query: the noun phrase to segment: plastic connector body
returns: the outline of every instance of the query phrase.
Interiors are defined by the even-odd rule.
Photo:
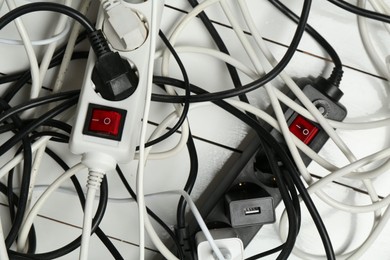
[[[125,99],[134,93],[137,87],[139,81],[135,69],[132,68],[127,60],[123,59],[117,52],[108,52],[99,57],[96,62],[92,74],[92,80],[95,85],[97,91],[104,99],[112,101],[119,101]]]
[[[103,5],[105,9],[107,17],[107,21],[110,26],[115,34],[118,38],[123,46],[123,49],[130,50],[136,49],[142,45],[145,41],[147,37],[148,33],[147,29],[144,22],[140,18],[138,14],[131,9],[127,7],[123,4],[117,3],[119,4]]]
[[[244,249],[242,241],[238,237],[234,230],[230,228],[224,228],[220,229],[209,230],[214,239],[216,244],[220,250],[226,260],[240,260],[244,259]],[[202,231],[198,232],[195,236],[197,247],[197,256],[198,260],[213,260],[218,259],[212,250]]]
[[[338,87],[328,80],[321,77],[315,79],[307,78],[297,81],[304,93],[308,98],[317,108],[325,118],[338,121],[342,121],[347,115],[347,110],[339,101],[343,95],[343,92]],[[325,131],[317,124],[306,119],[311,124],[316,127],[318,131],[315,136],[308,145],[312,149],[317,152],[320,150],[329,138]],[[285,115],[290,126],[299,115],[290,109],[285,112]],[[306,165],[310,163],[312,159],[301,153],[302,158]],[[297,99],[296,103],[300,103]]]
[[[190,260],[195,258],[195,253],[193,249],[193,240],[190,235],[189,233],[188,226],[186,227],[178,228],[176,225],[175,230],[175,232],[178,239],[182,248],[184,255],[185,259],[186,259]]]
[[[261,225],[274,222],[275,220],[273,197],[268,194],[263,188],[253,183],[247,182],[243,183],[240,183],[232,187],[225,195],[225,206],[226,214],[230,221],[231,226],[235,228],[239,227],[257,225]]]

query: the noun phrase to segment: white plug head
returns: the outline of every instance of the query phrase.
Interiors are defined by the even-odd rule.
[[[233,229],[226,228],[220,229],[214,229],[210,231],[214,239],[216,244],[220,250],[225,260],[244,260],[244,247],[242,242],[232,230]],[[199,260],[216,260],[218,259],[212,249],[203,232],[198,232],[195,237],[197,245],[197,254]]]

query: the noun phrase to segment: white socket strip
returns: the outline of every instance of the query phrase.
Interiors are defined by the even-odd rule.
[[[123,163],[131,161],[134,157],[135,151],[139,140],[142,118],[146,96],[146,85],[151,79],[152,73],[148,72],[154,67],[149,65],[150,48],[156,45],[150,41],[157,38],[164,4],[163,0],[149,0],[142,3],[134,4],[122,2],[123,8],[127,8],[137,13],[147,25],[148,33],[146,40],[138,49],[125,51],[119,43],[117,37],[106,25],[103,11],[98,19],[98,27],[102,28],[103,32],[106,36],[113,51],[118,51],[121,56],[135,66],[139,74],[139,82],[136,91],[129,97],[120,101],[111,101],[103,99],[95,90],[95,87],[91,79],[91,75],[96,59],[94,54],[91,50],[88,60],[84,79],[77,110],[77,117],[72,132],[70,142],[70,150],[75,154],[83,155],[83,163],[90,169],[102,171],[107,171],[115,169],[116,163]],[[91,120],[99,120],[97,123],[110,125],[117,115],[119,114],[121,122],[118,136],[111,137],[102,135],[98,133],[95,135],[88,130],[89,126]],[[151,28],[152,20],[152,1],[158,1],[157,8],[158,16],[153,19],[158,19],[156,28]],[[104,110],[99,119],[92,118],[91,113],[91,108],[96,108]],[[108,112],[107,117],[104,111],[113,111],[113,113]],[[152,33],[157,37],[150,37]],[[112,113],[114,118],[110,118]]]

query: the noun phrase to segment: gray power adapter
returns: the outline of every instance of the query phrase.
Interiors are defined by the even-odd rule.
[[[257,225],[261,225],[274,222],[275,220],[273,197],[261,187],[251,182],[242,182],[231,188],[225,195],[225,210],[230,222],[231,226],[235,228],[240,227]]]

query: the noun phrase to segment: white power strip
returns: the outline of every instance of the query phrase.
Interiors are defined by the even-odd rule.
[[[145,57],[149,56],[151,46],[156,46],[150,41],[157,37],[150,37],[152,34],[157,35],[160,28],[150,28],[152,16],[152,1],[147,1],[142,3],[134,4],[123,2],[120,5],[128,12],[134,12],[142,22],[137,25],[146,27],[148,31],[145,41],[136,49],[127,51],[118,44],[118,35],[114,33],[106,24],[108,17],[103,17],[97,18],[100,22],[97,26],[101,28],[106,36],[111,48],[119,53],[123,59],[129,60],[130,65],[136,68],[139,78],[138,86],[133,94],[123,100],[117,101],[113,101],[102,98],[96,91],[91,78],[96,59],[94,54],[91,52],[88,62],[78,105],[77,110],[77,118],[71,134],[70,145],[70,150],[75,154],[83,154],[83,162],[88,168],[108,171],[115,168],[116,163],[121,163],[128,162],[133,159],[139,138],[146,92],[146,85],[151,79],[152,72],[148,71],[153,68]],[[160,24],[164,1],[159,1],[158,8],[159,17],[153,18],[158,20],[157,25]],[[101,12],[101,17],[105,13]]]

